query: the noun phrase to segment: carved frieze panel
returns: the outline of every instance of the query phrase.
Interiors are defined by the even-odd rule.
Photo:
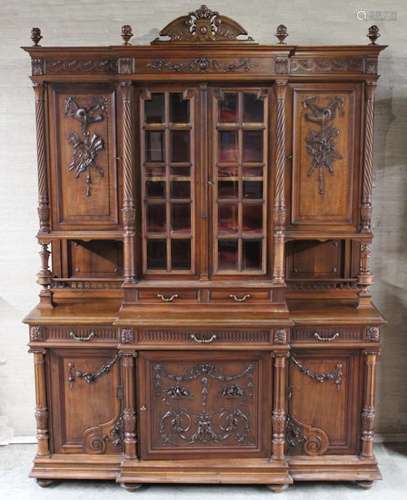
[[[181,73],[209,73],[213,72],[230,73],[244,73],[254,71],[258,66],[258,62],[250,58],[244,57],[232,59],[221,59],[203,56],[187,59],[175,59],[159,58],[146,62],[146,70],[149,72],[172,73],[170,72]]]
[[[47,68],[47,74],[51,74],[94,73],[106,73],[108,74],[116,72],[116,60],[106,58],[98,59],[73,59],[65,58],[63,59],[55,59],[47,60],[46,70]]]

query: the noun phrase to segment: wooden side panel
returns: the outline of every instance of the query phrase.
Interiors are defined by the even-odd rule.
[[[341,350],[316,351],[294,351],[290,359],[289,378],[289,415],[287,441],[292,454],[304,454],[312,456],[327,454],[352,454],[357,453],[359,444],[357,438],[359,431],[361,377],[360,356],[358,352]]]
[[[52,205],[53,229],[115,229],[119,223],[118,201],[118,181],[115,138],[115,97],[113,89],[109,86],[91,85],[78,85],[72,86],[56,85],[51,88],[50,97],[51,163]]]
[[[297,225],[317,226],[338,225],[349,227],[357,223],[357,202],[359,190],[359,143],[361,103],[360,99],[361,89],[359,84],[337,83],[335,84],[298,84],[293,89],[293,161],[291,223]]]
[[[88,382],[85,377],[79,375],[94,373],[111,362],[115,355],[114,351],[102,350],[94,350],[56,349],[51,351],[48,377],[51,389],[50,400],[52,423],[53,451],[57,453],[87,453],[94,454],[117,453],[121,452],[121,427],[120,402],[117,398],[119,386],[119,374],[118,363],[114,363],[109,370],[105,370],[95,381]]]
[[[139,374],[140,407],[141,431],[141,458],[183,457],[214,456],[269,456],[270,442],[271,413],[270,402],[272,387],[270,362],[267,353],[219,353],[175,352],[165,353],[143,352],[140,357]]]
[[[289,242],[287,246],[287,279],[318,279],[339,278],[343,277],[344,265],[344,241],[334,240],[324,242],[314,241],[303,241]]]
[[[69,277],[80,278],[106,278],[121,277],[123,273],[123,255],[122,242],[118,241],[100,240],[94,240],[87,242],[68,241]]]

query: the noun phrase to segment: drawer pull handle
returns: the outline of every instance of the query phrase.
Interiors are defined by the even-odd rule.
[[[339,332],[337,332],[330,337],[321,337],[318,332],[315,332],[313,337],[319,341],[325,341],[330,342],[334,340],[340,336]]]
[[[69,334],[69,335],[73,340],[83,342],[87,342],[91,340],[95,337],[96,337],[96,333],[93,331],[90,332],[88,336],[85,337],[77,336],[74,331],[70,331]]]
[[[168,303],[172,302],[177,298],[179,297],[178,294],[174,294],[170,296],[166,296],[161,294],[157,294],[157,297],[161,299],[161,301]]]
[[[216,334],[214,334],[209,338],[198,338],[195,334],[191,334],[190,337],[193,342],[200,344],[207,344],[211,343],[215,341],[217,337]]]
[[[250,294],[242,295],[244,296],[239,296],[232,294],[228,296],[236,302],[240,302],[239,303],[247,301],[251,296]]]

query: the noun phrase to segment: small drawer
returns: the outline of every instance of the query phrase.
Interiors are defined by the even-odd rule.
[[[354,342],[363,340],[363,329],[358,327],[345,327],[347,328],[339,327],[338,328],[332,327],[324,327],[317,326],[313,327],[308,327],[304,328],[298,327],[293,328],[291,337],[292,343],[307,343],[312,342],[316,344],[329,344],[345,342]]]
[[[51,326],[47,327],[43,326],[31,326],[30,331],[30,340],[33,342],[38,341],[61,342],[65,342],[69,341],[73,344],[87,344],[116,341],[117,339],[117,330],[111,326],[100,326],[96,327],[86,326],[74,326]]]
[[[223,344],[246,344],[251,345],[264,344],[268,344],[272,342],[272,331],[266,330],[205,330],[193,329],[189,330],[167,329],[147,329],[139,332],[138,339],[138,344],[171,344],[188,346],[203,346]]]
[[[140,301],[148,303],[172,304],[176,304],[181,302],[184,303],[188,302],[193,303],[197,302],[198,294],[196,290],[164,290],[154,289],[152,290],[140,290],[138,296]]]
[[[251,303],[259,301],[263,302],[270,300],[270,290],[212,290],[211,293],[211,301],[218,302],[241,304]]]

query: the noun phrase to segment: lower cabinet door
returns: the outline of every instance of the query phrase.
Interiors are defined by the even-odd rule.
[[[290,358],[288,395],[289,405],[287,428],[287,443],[289,453],[295,455],[354,454],[359,450],[359,437],[362,377],[359,351],[329,350],[312,351],[293,351]]]
[[[59,453],[115,454],[120,452],[122,447],[122,424],[120,396],[120,383],[118,358],[115,352],[110,350],[94,350],[57,349],[50,351],[48,375],[49,391],[49,405],[52,417],[51,421],[52,427],[51,432],[53,452]]]
[[[270,364],[270,353],[252,352],[141,352],[138,364],[141,458],[192,457],[203,458],[211,456],[249,457],[269,456],[270,450],[271,412],[270,403],[272,387]]]

